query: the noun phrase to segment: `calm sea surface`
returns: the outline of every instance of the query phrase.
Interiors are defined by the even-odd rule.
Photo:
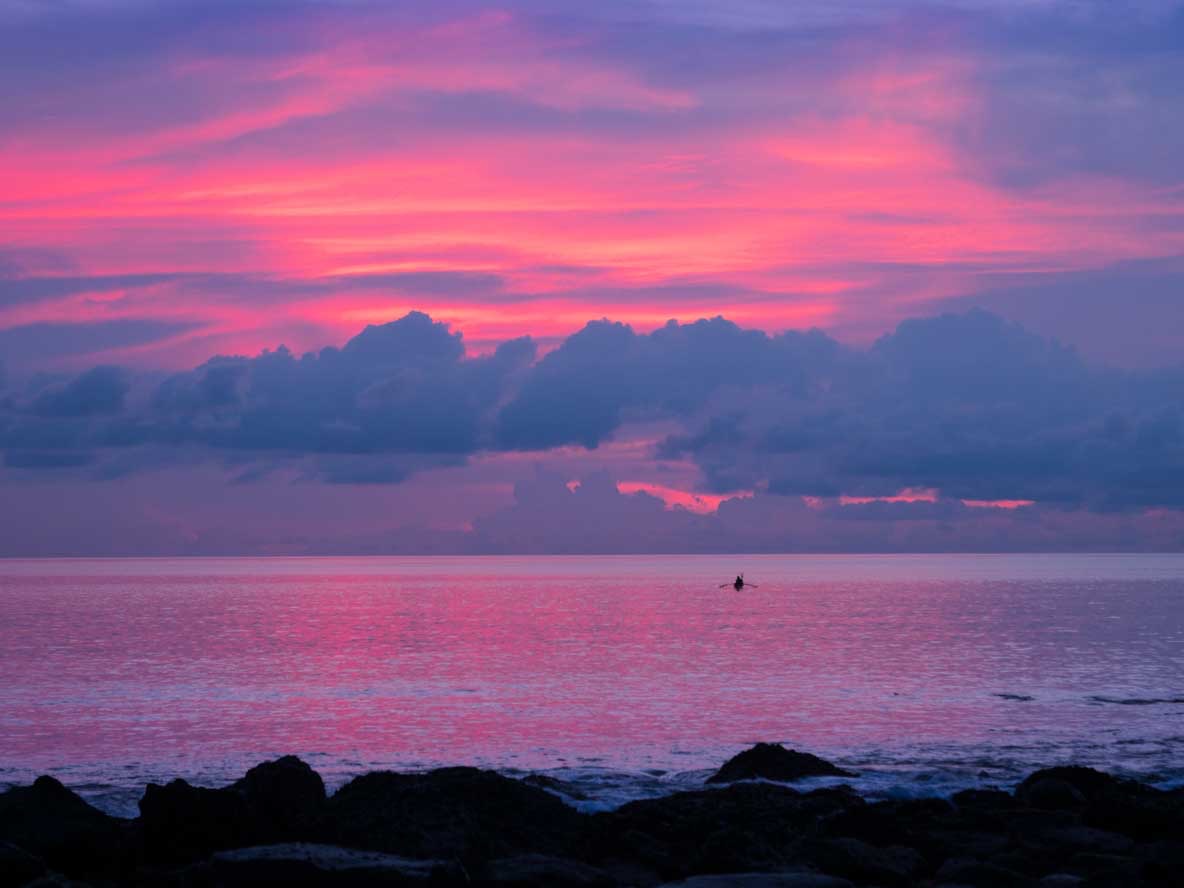
[[[1007,785],[1037,765],[1072,760],[1176,785],[1184,781],[1184,555],[1040,556],[752,556],[0,560],[0,785],[51,772],[110,811],[132,814],[145,782],[180,776],[209,786],[229,782],[259,760],[290,752],[306,757],[334,786],[359,771],[462,763],[548,773],[572,781],[597,807],[692,786],[728,756],[756,740],[777,740],[830,757],[863,773],[856,785],[873,794],[940,793],[975,785]],[[760,587],[740,593],[716,588],[741,570]]]

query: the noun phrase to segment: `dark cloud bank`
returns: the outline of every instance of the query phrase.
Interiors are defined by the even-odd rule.
[[[1120,370],[1087,364],[1072,350],[982,311],[906,321],[867,350],[849,349],[818,331],[766,335],[716,318],[639,334],[620,323],[594,321],[541,358],[529,337],[506,342],[490,355],[466,357],[460,335],[420,313],[365,330],[342,347],[297,356],[282,348],[253,357],[218,357],[187,373],[153,381],[114,367],[97,367],[72,379],[10,381],[0,400],[0,441],[9,485],[50,477],[101,482],[165,464],[220,459],[245,483],[293,465],[306,477],[337,484],[396,483],[423,469],[460,465],[477,453],[599,447],[639,422],[661,420],[675,430],[654,445],[654,466],[689,460],[700,468],[706,491],[755,490],[754,498],[727,501],[715,515],[694,515],[643,494],[621,495],[608,475],[592,475],[576,490],[546,472],[517,485],[513,507],[478,519],[469,532],[449,534],[408,527],[385,546],[389,551],[627,551],[1184,548],[1184,418],[1184,369]],[[940,491],[936,501],[840,504],[837,497],[890,497],[905,488]],[[1033,500],[1035,505],[1017,509],[971,508],[963,500]]]

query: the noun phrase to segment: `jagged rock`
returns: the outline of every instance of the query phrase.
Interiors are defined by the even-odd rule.
[[[951,801],[959,810],[968,811],[1004,811],[1014,809],[1017,803],[1014,796],[1001,790],[993,789],[969,789],[958,792],[952,796]]]
[[[45,874],[46,868],[44,861],[21,848],[6,842],[0,842],[0,888],[17,888]]]
[[[1184,841],[1157,841],[1136,847],[1135,856],[1141,862],[1144,876],[1161,884],[1169,884],[1172,879],[1178,879],[1184,871]]]
[[[1060,766],[1039,770],[1028,776],[1017,788],[1016,795],[1022,799],[1034,785],[1046,780],[1056,780],[1071,786],[1085,799],[1093,799],[1104,793],[1110,792],[1122,786],[1124,782],[1110,775],[1092,768],[1079,766]]]
[[[1009,813],[1003,828],[1013,835],[1020,837],[1036,835],[1052,829],[1065,828],[1081,825],[1083,821],[1081,814],[1075,811],[1051,810],[1028,808],[1020,808]]]
[[[318,820],[323,814],[326,798],[324,783],[319,774],[296,756],[285,756],[276,760],[262,763],[252,768],[230,788],[243,797],[246,802],[255,841],[260,843],[287,842],[309,838]]]
[[[856,775],[812,754],[785,749],[781,744],[759,743],[728,760],[715,774],[708,778],[707,783],[722,783],[759,778],[783,782],[790,782],[807,777],[820,776],[852,777]]]
[[[332,846],[304,843],[287,843],[221,851],[212,855],[209,862],[201,865],[193,881],[200,881],[203,873],[210,883],[227,888],[267,885],[306,886],[329,886],[345,884],[352,886],[386,885],[425,882],[457,884],[468,880],[466,874],[455,861],[437,860],[417,860],[378,852],[354,850]]]
[[[911,886],[924,867],[923,858],[915,849],[902,846],[877,847],[857,839],[844,837],[824,840],[812,845],[809,852],[810,861],[823,872],[862,883],[887,886]]]
[[[1026,888],[1033,882],[1029,877],[1006,868],[986,862],[964,859],[951,859],[942,865],[936,875],[936,882],[946,884],[971,886],[971,888]]]
[[[319,775],[295,757],[258,765],[229,788],[200,790],[180,780],[146,789],[137,822],[109,818],[49,777],[0,795],[0,888],[37,878],[82,879],[101,885],[131,884],[202,888],[281,884],[295,886],[479,883],[509,885],[649,885],[682,878],[690,888],[719,886],[833,888],[842,885],[1049,886],[1060,885],[1176,885],[1184,868],[1184,791],[1164,791],[1083,768],[1048,769],[1025,779],[1013,796],[989,789],[958,793],[952,801],[925,799],[866,802],[848,786],[802,792],[774,782],[747,781],[631,803],[609,813],[581,814],[538,785],[471,768],[448,768],[424,774],[374,773],[357,778],[327,801]],[[261,842],[259,837],[295,834],[326,844]],[[137,871],[130,851],[143,847],[145,864]]]
[[[501,885],[516,886],[523,888],[546,888],[550,886],[585,886],[610,888],[618,883],[614,878],[602,870],[576,860],[536,854],[527,854],[490,861],[484,872],[485,880]]]
[[[183,862],[197,859],[214,851],[253,844],[253,833],[246,800],[239,792],[228,789],[211,789],[195,787],[177,778],[164,786],[149,783],[139,804],[141,828],[147,859],[157,862]]]
[[[525,853],[542,853],[563,856],[585,818],[548,792],[492,772],[471,768],[445,768],[423,774],[371,773],[352,780],[331,797],[327,806],[328,832],[341,844],[415,857],[437,857],[479,861]]]
[[[911,838],[907,844],[916,848],[929,860],[936,864],[950,858],[965,857],[980,859],[991,859],[1007,853],[1012,846],[1012,840],[1007,834],[975,829],[952,829],[934,830],[923,835]]]
[[[949,826],[956,816],[955,808],[948,802],[940,799],[918,799],[914,800],[885,801],[846,809],[823,824],[824,829],[829,835],[854,838],[878,846],[914,844],[918,836],[928,835],[933,830]]]
[[[696,876],[679,882],[666,883],[658,888],[851,888],[852,883],[845,879],[823,874],[807,872],[787,872],[785,873],[739,873]]]
[[[1033,838],[1034,843],[1042,847],[1054,849],[1058,851],[1087,851],[1104,854],[1125,855],[1130,853],[1135,843],[1128,837],[1105,831],[1083,826],[1049,830]]]
[[[816,830],[820,819],[832,817],[850,807],[865,804],[856,794],[830,789],[803,794],[787,787],[764,783],[737,783],[721,789],[678,793],[667,797],[631,802],[617,810],[594,816],[590,850],[598,860],[627,856],[656,871],[664,879],[671,880],[704,873],[791,870],[799,859],[800,837]]]
[[[29,787],[15,787],[0,795],[0,839],[41,858],[51,868],[72,877],[83,877],[94,874],[114,874],[122,864],[122,821],[100,812],[52,777],[40,776]]]
[[[1122,834],[1140,841],[1172,839],[1178,836],[1180,823],[1184,820],[1184,795],[1179,790],[1167,792],[1133,781],[1120,779],[1091,768],[1068,766],[1042,770],[1030,775],[1016,790],[1017,798],[1035,806],[1032,795],[1046,792],[1040,785],[1049,780],[1059,781],[1061,785],[1068,784],[1085,800],[1072,809],[1080,812],[1085,823],[1092,827]]]
[[[1107,884],[1142,885],[1143,867],[1138,861],[1122,855],[1084,852],[1073,856],[1065,868],[1072,873],[1084,876],[1087,882],[1099,882]]]
[[[1165,792],[1134,782],[1124,781],[1112,791],[1102,793],[1091,800],[1084,819],[1089,826],[1122,834],[1139,841],[1180,840],[1181,826],[1184,822],[1184,797],[1179,791]]]
[[[1047,810],[1069,810],[1083,808],[1086,803],[1086,796],[1072,783],[1062,779],[1048,777],[1031,782],[1026,781],[1017,790],[1017,799],[1032,807]]]

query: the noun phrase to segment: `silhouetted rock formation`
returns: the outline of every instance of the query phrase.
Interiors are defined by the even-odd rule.
[[[814,755],[786,749],[781,744],[759,743],[733,757],[708,779],[707,783],[720,783],[759,778],[789,783],[807,777],[821,776],[854,777],[854,773],[846,771]]]
[[[123,821],[98,811],[52,777],[40,776],[31,786],[14,788],[0,795],[0,839],[44,861],[49,868],[70,876],[103,875],[119,871]],[[16,860],[17,868],[28,869],[29,863]],[[16,853],[9,850],[8,859],[16,859]]]
[[[328,831],[339,844],[414,857],[434,857],[478,861],[524,853],[564,854],[575,837],[584,818],[551,793],[490,771],[466,767],[438,769],[424,774],[372,773],[353,779],[330,798],[328,805]]]
[[[252,768],[232,787],[245,801],[256,841],[264,843],[311,836],[325,812],[326,793],[323,781],[319,774],[299,758],[289,755],[274,761],[265,762]]]
[[[42,859],[16,846],[6,842],[0,842],[0,888],[15,888],[26,884],[46,874],[46,864]]]
[[[252,888],[265,885],[396,885],[415,882],[458,883],[467,878],[463,869],[454,861],[406,858],[377,852],[356,850],[327,845],[294,843],[251,847],[217,852],[199,870],[200,876],[223,888]]]
[[[613,812],[597,815],[592,855],[607,859],[617,856],[636,862],[669,881],[695,874],[753,870],[775,871],[791,868],[800,861],[801,840],[816,831],[817,824],[863,802],[856,794],[841,790],[819,790],[805,795],[787,787],[761,783],[741,783],[721,789],[679,793],[668,797],[632,802]]]
[[[213,789],[194,787],[179,778],[163,786],[149,783],[139,805],[144,846],[149,860],[161,863],[172,863],[193,860],[215,851],[252,844],[253,835],[246,802],[240,794],[228,789]]]
[[[294,755],[257,765],[230,787],[219,789],[193,787],[183,780],[175,780],[164,786],[149,784],[140,803],[140,822],[148,858],[154,862],[165,863],[192,860],[218,850],[278,842],[308,840],[316,834],[325,808],[326,796],[322,777]]]
[[[667,883],[659,888],[849,888],[853,884],[847,880],[818,873],[804,872],[791,872],[787,873],[738,873],[715,875],[696,876],[676,883]]]
[[[631,803],[613,811],[583,815],[535,783],[472,768],[446,768],[420,774],[372,773],[356,778],[327,800],[320,776],[299,759],[287,757],[252,768],[244,778],[222,789],[197,788],[181,780],[146,788],[139,818],[129,822],[100,813],[51,777],[0,794],[0,888],[15,886],[118,885],[229,888],[276,884],[291,886],[372,886],[398,884],[536,886],[680,885],[684,888],[815,888],[938,886],[1049,888],[1180,884],[1184,865],[1184,790],[1164,791],[1082,767],[1051,768],[1033,773],[1011,793],[993,789],[961,791],[948,800],[935,798],[870,802],[846,786],[803,792],[774,782],[743,782]],[[763,745],[732,760],[720,773],[767,776],[839,770],[812,756]]]

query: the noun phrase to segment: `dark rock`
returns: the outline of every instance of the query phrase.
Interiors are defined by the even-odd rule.
[[[324,811],[326,796],[323,780],[310,766],[295,756],[285,756],[274,761],[265,762],[250,769],[245,776],[232,785],[231,789],[239,793],[246,802],[248,814],[252,822],[253,840],[260,843],[285,842],[308,839]]]
[[[1086,805],[1086,796],[1070,782],[1056,778],[1047,777],[1031,782],[1026,781],[1017,790],[1017,798],[1023,803],[1035,808],[1050,810],[1081,809]]]
[[[372,773],[353,779],[328,800],[326,830],[335,842],[349,846],[415,857],[460,858],[467,863],[526,853],[564,855],[586,818],[546,791],[492,772],[469,768],[445,768],[422,774]]]
[[[40,776],[31,786],[13,788],[0,795],[0,839],[41,858],[51,868],[68,876],[82,878],[99,874],[111,875],[119,871],[123,865],[122,827],[125,822],[98,811],[52,777]]]
[[[885,886],[910,886],[924,869],[924,861],[920,854],[913,849],[901,846],[877,847],[853,838],[833,838],[812,844],[809,851],[809,859],[824,873],[849,879],[859,883],[868,883]]]
[[[782,782],[790,782],[807,777],[820,776],[855,777],[854,773],[842,769],[812,754],[785,749],[781,744],[759,743],[728,760],[715,774],[708,778],[707,783],[721,783],[760,778]]]
[[[239,792],[229,789],[211,789],[194,787],[179,778],[164,786],[149,784],[139,804],[141,825],[146,857],[153,862],[181,862],[194,860],[217,850],[253,845],[254,835],[246,800]]]
[[[788,836],[780,833],[770,836],[742,827],[725,824],[708,834],[699,845],[688,861],[690,872],[719,873],[762,868],[769,863],[794,859],[789,852]]]
[[[1047,769],[1026,779],[1013,795],[993,790],[964,791],[953,798],[866,802],[847,785],[802,792],[775,782],[734,780],[727,772],[758,776],[768,761],[744,762],[751,749],[720,769],[724,786],[634,802],[608,813],[580,814],[555,795],[566,787],[543,774],[519,780],[472,768],[447,768],[423,774],[374,773],[357,778],[327,800],[317,773],[294,756],[264,763],[224,789],[200,789],[181,781],[147,787],[136,822],[107,817],[50,778],[0,795],[0,888],[23,884],[31,878],[83,879],[101,886],[128,884],[207,888],[278,884],[300,886],[473,883],[530,886],[651,885],[682,878],[690,888],[733,885],[829,888],[848,885],[1049,886],[1081,883],[1087,886],[1177,885],[1184,870],[1184,792],[1163,791],[1084,768]],[[762,744],[773,760],[804,755]],[[144,865],[137,871],[129,849],[142,849]]]
[[[1089,883],[1104,882],[1115,884],[1134,885],[1142,884],[1142,865],[1134,859],[1120,855],[1087,852],[1074,855],[1065,869],[1072,873],[1084,876]]]
[[[1042,847],[1063,851],[1085,851],[1104,854],[1123,855],[1129,854],[1133,848],[1133,841],[1125,836],[1084,826],[1051,829],[1033,838],[1033,842]]]
[[[45,874],[46,868],[44,861],[32,854],[16,846],[6,842],[0,842],[0,888],[14,888],[25,884]]]
[[[997,850],[1008,843],[1005,836],[984,836],[983,831],[973,829],[973,824],[966,824],[952,804],[942,799],[917,799],[913,800],[890,800],[849,808],[819,824],[826,835],[853,838],[877,847],[902,846],[910,848],[926,859],[928,869],[933,869],[953,853],[964,854],[972,844],[981,849]]]
[[[865,803],[855,794],[834,790],[800,793],[787,787],[764,783],[737,783],[722,789],[679,793],[663,798],[640,800],[594,817],[588,851],[597,861],[626,857],[638,861],[670,881],[699,873],[799,869],[801,839],[817,834],[819,821]]]
[[[695,876],[678,882],[667,883],[658,888],[852,888],[852,883],[847,880],[823,874],[807,872],[786,872],[784,873],[738,873]]]
[[[1160,884],[1170,884],[1170,880],[1179,878],[1184,871],[1184,841],[1158,841],[1136,847],[1134,856],[1140,861],[1145,879]]]
[[[591,856],[605,865],[622,861],[631,861],[646,870],[663,873],[667,877],[673,872],[685,872],[687,867],[673,868],[670,862],[673,852],[666,836],[658,837],[640,829],[626,828],[606,829],[592,841]],[[605,834],[612,837],[605,838]]]
[[[1054,780],[1071,785],[1084,799],[1095,799],[1100,795],[1121,787],[1124,782],[1112,776],[1089,767],[1075,766],[1059,766],[1039,770],[1028,776],[1017,788],[1016,796],[1022,798],[1032,786],[1045,780]]]
[[[956,811],[949,802],[939,799],[918,799],[914,800],[891,800],[845,809],[822,825],[829,835],[855,838],[876,846],[925,844],[924,838],[933,830],[947,826],[955,819]]]
[[[1143,841],[1174,838],[1179,835],[1180,824],[1184,819],[1184,793],[1163,791],[1129,780],[1123,780],[1090,768],[1067,766],[1038,771],[1026,779],[1017,789],[1016,794],[1022,800],[1030,797],[1037,785],[1047,780],[1054,780],[1069,784],[1085,799],[1084,805],[1078,805],[1084,821],[1089,826],[1118,833]]]
[[[468,881],[465,872],[454,861],[434,860],[414,860],[394,855],[307,843],[289,843],[251,847],[217,852],[191,875],[189,882],[205,882],[225,888],[234,888],[264,885],[307,886],[337,886],[398,885],[412,883],[457,883]]]
[[[1007,832],[1018,837],[1035,835],[1048,830],[1082,825],[1083,819],[1081,814],[1073,811],[1020,808],[1009,813],[1005,821]]]
[[[965,790],[954,795],[951,800],[957,811],[958,819],[964,828],[1004,833],[1008,832],[1013,812],[1020,807],[1020,803],[1010,794],[999,790],[989,789],[987,790]]]
[[[1027,845],[1016,841],[999,852],[987,855],[982,859],[993,866],[1019,874],[1034,880],[1054,871],[1060,866],[1063,855],[1055,854],[1038,845]],[[970,848],[966,853],[955,852],[950,855],[951,860],[970,858],[975,856]]]
[[[915,799],[894,800],[881,803],[893,809],[897,817],[911,824],[919,826],[946,822],[957,813],[955,807],[949,800],[937,798],[919,798]]]
[[[1184,818],[1184,797],[1132,782],[1122,782],[1112,790],[1093,798],[1085,814],[1085,822],[1093,827],[1123,834],[1140,841],[1147,841],[1179,839]]]
[[[556,886],[613,886],[618,882],[606,872],[578,861],[544,855],[530,854],[490,861],[485,871],[485,879],[500,885],[520,886],[524,888]]]
[[[323,781],[317,773],[297,757],[287,756],[254,767],[229,787],[217,789],[195,787],[180,779],[163,786],[149,784],[141,801],[139,825],[146,858],[155,863],[176,863],[194,860],[219,850],[313,839],[324,813],[326,799]]]
[[[1033,884],[1033,880],[1027,876],[994,864],[966,859],[950,859],[938,871],[936,877],[938,883],[969,886],[973,888],[1025,888]]]
[[[899,844],[906,842],[912,834],[907,825],[899,821],[891,807],[878,803],[846,809],[820,824],[829,836],[854,838],[873,845],[880,846]]]
[[[991,859],[1007,853],[1012,847],[1012,839],[1004,833],[994,832],[972,829],[952,829],[935,830],[923,836],[911,839],[909,843],[923,853],[926,858],[938,864],[947,859],[965,857],[979,859]]]
[[[969,789],[958,792],[952,796],[951,801],[957,808],[963,811],[1005,811],[1013,809],[1017,806],[1017,800],[1010,794],[998,789]]]

